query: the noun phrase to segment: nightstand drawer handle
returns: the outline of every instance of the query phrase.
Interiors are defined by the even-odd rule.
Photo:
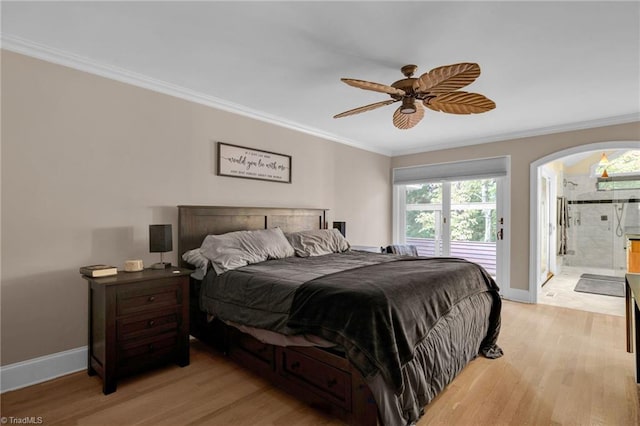
[[[297,361],[296,361],[291,364],[291,369],[293,369],[294,370],[299,368],[300,367],[300,363]]]
[[[149,322],[148,320],[148,327],[150,327],[154,326],[155,322],[154,320],[150,320]]]
[[[153,302],[155,299],[155,297],[153,296],[149,296],[148,298],[148,302]]]
[[[332,378],[327,381],[327,387],[330,388],[331,388],[337,384],[337,380],[336,378]]]
[[[153,344],[149,344],[148,347],[149,352],[152,352],[154,350],[154,346]]]

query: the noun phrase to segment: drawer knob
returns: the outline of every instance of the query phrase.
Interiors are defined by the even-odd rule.
[[[299,368],[300,367],[300,363],[297,361],[296,361],[291,364],[291,368],[294,369],[294,370]]]
[[[148,298],[148,302],[153,302],[155,299],[155,297],[153,296],[149,296]]]
[[[327,387],[330,388],[331,388],[337,384],[337,380],[334,378],[332,378],[327,381]]]
[[[151,352],[155,349],[153,344],[149,344],[148,347],[149,352]]]
[[[154,320],[149,320],[148,322],[148,326],[150,327],[154,326],[155,322]]]

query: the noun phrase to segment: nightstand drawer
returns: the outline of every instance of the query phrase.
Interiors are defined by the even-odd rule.
[[[117,316],[147,311],[165,307],[174,306],[182,303],[182,295],[181,288],[177,280],[163,280],[161,285],[157,283],[149,284],[140,284],[117,292]]]
[[[149,314],[126,317],[121,319],[117,320],[117,340],[121,341],[134,338],[140,338],[148,336],[158,335],[170,331],[175,331],[179,327],[181,319],[181,313],[173,309],[173,311],[156,312]]]
[[[141,356],[145,356],[145,357],[165,354],[172,352],[176,349],[177,339],[177,332],[172,332],[143,339],[135,340],[129,342],[125,342],[120,345],[119,352],[119,358],[123,364],[127,364],[130,359]]]
[[[135,372],[144,370],[155,367],[175,359],[178,349],[176,342],[176,337],[160,336],[151,340],[147,339],[145,343],[134,346],[122,347],[120,356],[118,360],[118,374],[123,376]]]

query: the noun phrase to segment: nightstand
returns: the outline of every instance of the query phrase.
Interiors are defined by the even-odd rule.
[[[168,362],[175,362],[181,366],[189,365],[189,274],[194,272],[188,269],[172,268],[162,270],[145,269],[139,272],[120,272],[116,275],[98,278],[83,276],[89,283],[88,300],[89,313],[88,318],[88,375],[99,375],[103,380],[103,394],[115,392],[117,378],[150,368]]]

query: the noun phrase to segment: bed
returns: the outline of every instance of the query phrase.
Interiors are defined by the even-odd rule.
[[[421,258],[350,251],[303,258],[294,256],[265,261],[219,274],[212,272],[192,280],[190,303],[190,334],[220,350],[235,361],[310,404],[353,425],[392,425],[411,424],[419,418],[424,407],[472,360],[480,354],[492,359],[503,355],[497,343],[500,326],[500,300],[497,285],[479,265],[459,259],[443,258]],[[207,236],[235,232],[279,229],[288,234],[326,228],[326,211],[321,209],[179,206],[178,247],[180,255],[202,246]],[[424,285],[425,276],[435,283],[439,285]],[[193,266],[182,259],[181,266]]]

